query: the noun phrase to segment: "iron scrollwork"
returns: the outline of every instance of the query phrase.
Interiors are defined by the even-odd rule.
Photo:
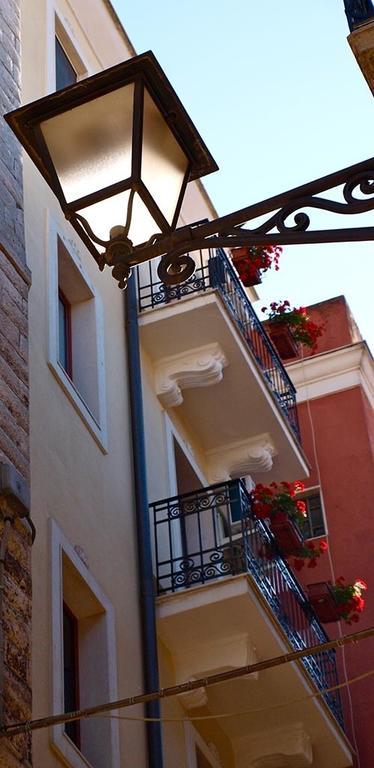
[[[318,230],[311,226],[311,214],[306,212],[305,208],[340,215],[358,215],[374,209],[374,158],[368,160],[243,209],[211,221],[181,228],[169,235],[161,237],[154,245],[136,250],[136,258],[139,263],[157,256],[162,256],[158,269],[159,278],[167,285],[179,284],[193,275],[193,261],[190,251],[212,247],[229,247],[274,244],[281,245],[370,240],[374,239],[374,226]],[[341,187],[341,200],[321,196]],[[243,226],[251,221],[267,216],[266,220],[251,228]]]
[[[172,578],[172,589],[190,586],[208,581],[224,575],[230,575],[232,572],[232,566],[231,562],[225,559],[223,551],[215,550],[210,555],[206,562],[201,563],[192,557],[185,557],[180,559],[178,563],[179,568]]]

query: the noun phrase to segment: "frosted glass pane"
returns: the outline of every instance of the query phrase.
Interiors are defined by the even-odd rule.
[[[188,162],[187,158],[166,123],[164,118],[146,90],[144,96],[143,152],[142,159],[141,178],[161,210],[167,221],[171,224],[175,211]]]
[[[89,223],[95,235],[104,240],[108,240],[110,236],[110,231],[113,226],[120,225],[124,226],[126,222],[127,212],[127,205],[130,192],[126,191],[101,202],[81,210],[79,212]],[[129,237],[135,246],[145,242],[154,234],[158,233],[160,229],[148,211],[138,194],[135,194],[133,204],[131,224],[129,232]],[[98,250],[103,250],[100,246]]]
[[[121,180],[129,178],[131,174],[133,105],[134,85],[132,84],[41,122],[41,129],[62,187],[65,199],[70,202]]]

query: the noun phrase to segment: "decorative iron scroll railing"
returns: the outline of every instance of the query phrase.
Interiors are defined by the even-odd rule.
[[[295,650],[302,649],[324,642],[328,639],[309,602],[276,545],[273,535],[266,524],[254,516],[251,507],[250,497],[242,481],[234,480],[152,503],[150,507],[154,522],[156,574],[159,595],[186,589],[219,578],[245,573],[249,573]],[[335,651],[329,650],[303,659],[303,664],[319,690],[325,691],[337,684]],[[339,691],[332,691],[322,695],[340,725],[343,725]]]
[[[150,262],[137,270],[138,288],[138,304],[139,312],[181,299],[192,294],[214,289],[218,290],[223,301],[261,370],[278,406],[283,413],[297,438],[300,439],[298,420],[296,406],[296,391],[263,326],[257,316],[231,263],[222,249],[210,249],[207,257],[207,251],[194,252],[194,256],[197,266],[194,275],[183,284],[170,287],[159,281],[157,274],[157,264]]]

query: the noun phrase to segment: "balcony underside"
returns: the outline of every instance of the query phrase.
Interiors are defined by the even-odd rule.
[[[194,699],[187,694],[180,696],[180,702],[191,715],[236,713],[231,717],[219,718],[219,724],[230,740],[235,756],[235,768],[245,768],[281,765],[317,768],[346,768],[352,764],[349,746],[343,733],[322,697],[310,697],[317,690],[303,663],[298,662],[260,672],[256,675],[242,678],[206,688]],[[224,578],[157,598],[158,635],[170,652],[176,672],[176,683],[277,656],[291,650],[291,646],[250,575],[244,574]]]
[[[275,373],[269,369],[268,374],[261,369],[217,291],[210,289],[202,294],[185,297],[142,313],[139,319],[142,343],[154,367],[156,384],[160,395],[176,384],[180,391],[179,405],[175,406],[182,421],[194,435],[206,458],[210,479],[214,481],[241,474],[254,474],[258,481],[269,480],[269,455],[272,461],[271,479],[302,478],[308,474],[308,468],[304,455],[283,411],[282,397],[272,391],[268,380]],[[247,472],[245,465],[246,455],[250,464]],[[264,449],[267,453],[261,462],[261,453]],[[250,455],[256,458],[251,464]]]

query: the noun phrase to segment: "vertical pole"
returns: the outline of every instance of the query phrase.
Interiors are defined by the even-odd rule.
[[[139,577],[143,654],[144,684],[146,692],[158,691],[159,685],[156,622],[154,594],[151,539],[146,474],[146,460],[141,375],[136,287],[134,271],[128,282],[127,290],[124,294],[125,298],[125,317],[127,340],[127,355],[128,365],[134,480]],[[149,722],[146,724],[147,734],[149,768],[163,768],[161,725],[157,722]],[[160,718],[160,706],[158,701],[146,703],[146,717]]]

